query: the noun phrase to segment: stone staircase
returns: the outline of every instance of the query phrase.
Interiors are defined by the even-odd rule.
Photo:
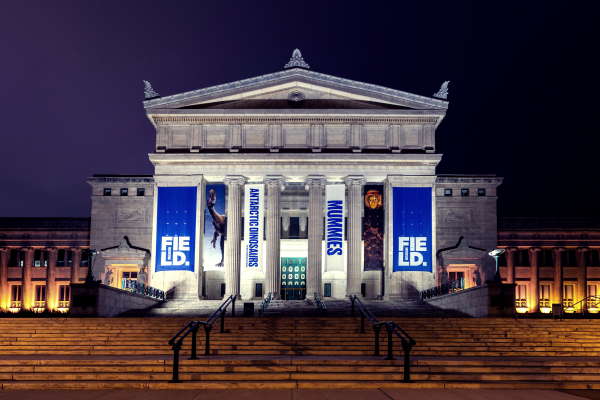
[[[180,318],[46,319],[0,318],[0,388],[5,389],[83,388],[88,389],[141,388],[165,389],[252,388],[377,388],[381,387],[442,388],[595,389],[600,389],[600,320],[572,320],[568,321],[440,318],[394,318],[417,342],[411,354],[412,383],[403,383],[403,362],[399,339],[394,339],[396,360],[385,360],[387,335],[380,334],[381,356],[374,356],[374,333],[368,324],[365,335],[359,332],[360,319],[345,317],[266,317],[262,318],[225,318],[226,333],[219,333],[217,321],[211,337],[211,356],[204,356],[204,336],[201,330],[198,336],[198,360],[189,360],[190,340],[186,339],[180,356],[180,383],[168,383],[172,376],[173,354],[167,341],[190,320]],[[374,311],[380,320],[389,320],[388,316]]]
[[[271,300],[269,307],[265,310],[265,316],[290,317],[351,317],[351,303],[349,299],[339,299],[325,298],[324,302],[327,307],[326,313],[319,309],[311,299],[300,301]],[[363,300],[362,302],[376,315],[385,315],[396,318],[434,318],[467,317],[469,316],[458,311],[440,309],[425,302],[402,300],[397,301]],[[121,315],[121,317],[184,317],[192,319],[204,318],[210,316],[221,304],[223,300],[171,300],[143,310],[131,310]],[[261,300],[237,300],[236,305],[236,316],[243,316],[243,303],[250,302],[254,303],[255,316],[258,316],[258,309],[262,302]]]

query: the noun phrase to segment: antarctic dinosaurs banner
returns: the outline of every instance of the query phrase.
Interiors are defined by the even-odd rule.
[[[265,221],[264,216],[264,198],[265,192],[263,184],[245,184],[244,209],[244,242],[242,250],[242,266],[250,270],[263,272],[263,249],[264,225]]]

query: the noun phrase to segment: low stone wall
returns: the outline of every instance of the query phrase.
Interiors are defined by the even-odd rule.
[[[71,298],[69,314],[70,317],[112,317],[132,309],[144,309],[152,306],[162,301],[97,283],[92,285],[78,284],[71,284]]]
[[[486,283],[486,284],[430,299],[425,300],[428,304],[444,309],[452,309],[460,311],[474,317],[513,317],[516,315],[515,300],[515,284],[502,284]]]

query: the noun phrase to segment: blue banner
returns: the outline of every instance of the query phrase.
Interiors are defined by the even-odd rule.
[[[197,187],[158,187],[156,250],[155,272],[166,271],[195,271],[196,219]]]
[[[432,256],[432,188],[393,188],[393,272],[404,271],[418,271],[431,272],[433,267]]]

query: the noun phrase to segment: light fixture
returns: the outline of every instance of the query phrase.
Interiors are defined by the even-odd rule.
[[[493,257],[494,257],[496,264],[496,271],[493,283],[497,283],[500,284],[502,283],[499,270],[498,263],[498,259],[505,251],[505,249],[496,249],[492,251],[487,254]]]

